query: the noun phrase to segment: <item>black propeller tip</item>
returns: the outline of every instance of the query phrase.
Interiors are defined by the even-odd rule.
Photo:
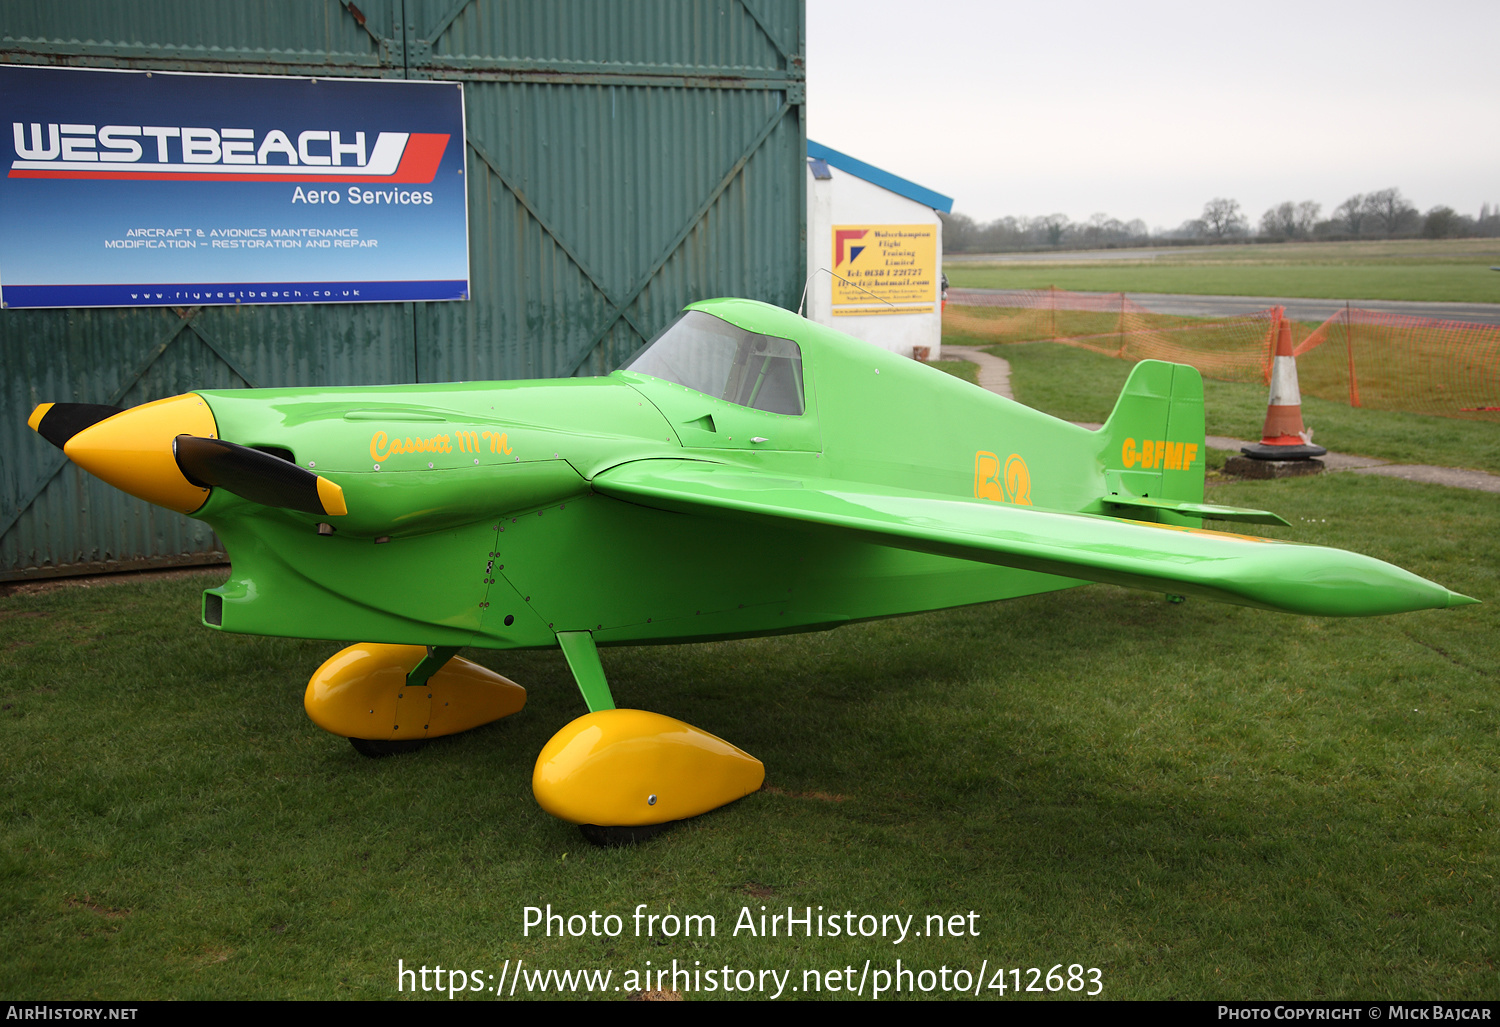
[[[47,406],[38,420],[34,412],[32,426],[43,438],[60,449],[73,437],[83,430],[124,411],[122,407],[106,405],[73,403],[54,403]]]

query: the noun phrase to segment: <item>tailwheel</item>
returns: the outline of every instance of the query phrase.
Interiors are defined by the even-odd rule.
[[[661,832],[674,822],[703,814],[758,790],[764,781],[763,763],[720,738],[678,720],[646,711],[610,709],[588,713],[564,726],[544,747],[534,768],[533,791],[542,808],[553,815],[579,825],[588,841],[604,845],[634,844]]]
[[[429,742],[425,739],[392,740],[376,739],[366,739],[350,737],[349,742],[359,754],[368,758],[380,758],[413,752],[425,747]]]

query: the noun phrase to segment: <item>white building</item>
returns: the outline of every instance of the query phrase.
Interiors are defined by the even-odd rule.
[[[942,245],[939,212],[951,212],[952,199],[810,140],[807,144],[808,164],[807,258],[809,276],[804,311],[806,317],[902,355],[912,356],[914,347],[927,347],[930,360],[940,354]]]

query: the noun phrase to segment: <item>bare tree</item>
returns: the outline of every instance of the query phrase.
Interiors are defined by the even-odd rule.
[[[1056,213],[1037,219],[1036,225],[1044,231],[1046,239],[1048,245],[1055,246],[1059,245],[1065,232],[1070,226],[1070,222],[1066,215],[1060,213]]]
[[[1190,219],[1185,221],[1171,234],[1177,237],[1193,239],[1205,237],[1208,233],[1208,227],[1202,219]]]
[[[1321,209],[1321,205],[1310,200],[1295,204],[1289,200],[1267,210],[1262,217],[1260,224],[1261,234],[1268,237],[1289,238],[1305,238],[1311,235]]]
[[[1087,224],[1081,227],[1082,238],[1089,245],[1099,247],[1118,244],[1128,241],[1132,234],[1131,226],[1103,212],[1093,214]]]
[[[1441,205],[1429,210],[1425,215],[1422,234],[1429,238],[1443,238],[1466,237],[1474,233],[1475,226],[1474,218],[1459,214],[1450,207]]]
[[[1296,231],[1296,206],[1289,200],[1265,211],[1260,222],[1260,233],[1264,236],[1276,238],[1292,238]]]
[[[1303,201],[1296,206],[1296,220],[1297,230],[1303,238],[1311,235],[1321,212],[1321,204],[1311,201]]]
[[[1485,237],[1492,237],[1500,235],[1500,207],[1487,202],[1482,205],[1479,218],[1475,225],[1475,234]]]
[[[1367,220],[1366,197],[1362,194],[1354,194],[1337,207],[1334,212],[1335,219],[1343,224],[1348,233],[1356,237],[1360,236],[1362,228]]]
[[[938,212],[943,226],[942,236],[944,249],[951,252],[962,252],[974,248],[980,228],[969,216],[957,212],[949,213]]]
[[[1417,212],[1414,206],[1410,204],[1397,188],[1392,187],[1366,195],[1364,202],[1365,211],[1383,231],[1388,236],[1394,236],[1414,222],[1417,216]]]
[[[941,215],[944,226],[944,249],[948,252],[1002,252],[1044,247],[1080,246],[1101,247],[1148,241],[1152,234],[1144,221],[1137,219],[1125,223],[1105,213],[1096,213],[1086,222],[1074,223],[1061,213],[1037,217],[1004,216],[987,223],[979,223],[967,215],[956,212]]]
[[[1236,200],[1215,197],[1204,205],[1201,220],[1205,225],[1208,233],[1216,238],[1222,238],[1228,235],[1242,234],[1247,229],[1247,223]]]

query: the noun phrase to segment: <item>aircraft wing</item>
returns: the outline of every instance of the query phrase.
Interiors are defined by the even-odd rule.
[[[1074,578],[1165,592],[1198,595],[1220,601],[1306,615],[1379,615],[1476,602],[1381,560],[1341,550],[1221,532],[1063,512],[819,478],[789,478],[735,466],[688,460],[652,459],[622,464],[594,476],[594,491],[613,498],[668,511],[770,521],[812,532],[851,533],[878,544]]]

